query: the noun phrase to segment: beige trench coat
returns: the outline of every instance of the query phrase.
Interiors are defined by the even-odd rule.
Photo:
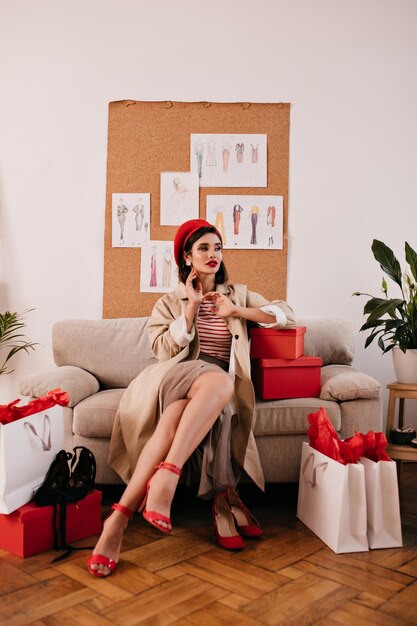
[[[152,350],[160,362],[149,366],[134,379],[124,393],[119,405],[113,429],[110,445],[109,463],[125,482],[129,481],[143,448],[155,429],[159,416],[159,387],[168,370],[183,359],[197,359],[199,354],[199,342],[197,329],[193,340],[183,349],[175,343],[169,330],[170,323],[184,313],[188,301],[184,285],[180,283],[174,291],[161,297],[155,305],[148,326],[150,341]],[[248,334],[246,321],[239,318],[225,318],[226,323],[232,335],[231,357],[234,361],[236,407],[238,416],[238,424],[232,434],[232,456],[260,488],[264,489],[264,477],[254,437],[251,428],[253,419],[255,398],[253,387],[250,377],[250,364]],[[246,307],[259,307],[269,304],[277,305],[283,310],[287,318],[286,328],[295,325],[294,312],[284,301],[269,302],[262,296],[249,290],[243,284],[217,285],[217,291],[225,293],[235,305]]]

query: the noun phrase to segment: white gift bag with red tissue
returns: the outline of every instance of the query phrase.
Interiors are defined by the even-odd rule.
[[[57,395],[62,402],[61,406],[54,401],[49,394],[45,403],[40,399],[33,401],[24,407],[16,407],[16,401],[7,406],[0,406],[0,432],[0,514],[9,514],[30,501],[42,483],[49,468],[57,453],[65,447],[63,406],[66,394],[61,393]],[[48,408],[41,409],[42,404]],[[35,413],[30,414],[33,409]]]
[[[368,550],[367,527],[367,516],[365,486],[364,467],[360,464],[343,464],[317,451],[304,441],[302,451],[297,511],[297,517],[325,543],[336,553],[360,552]]]
[[[401,547],[403,545],[401,523],[396,461],[388,460],[375,461],[361,456],[360,461],[364,468],[365,476],[367,511],[367,532],[369,547],[373,549]]]

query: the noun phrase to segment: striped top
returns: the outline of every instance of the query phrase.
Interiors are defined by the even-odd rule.
[[[218,315],[211,312],[212,303],[206,302],[202,302],[200,305],[197,318],[197,327],[200,344],[200,351],[204,353],[222,360],[229,362],[230,356],[232,337],[224,319]]]

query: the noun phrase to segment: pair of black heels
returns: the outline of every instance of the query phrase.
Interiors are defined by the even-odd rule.
[[[82,446],[78,446],[73,449],[73,454],[62,450],[57,454],[48,471],[42,484],[35,494],[35,502],[40,506],[45,506],[59,504],[75,503],[85,497],[89,491],[95,487],[96,463],[93,453],[89,449]]]
[[[57,454],[48,471],[42,484],[35,494],[34,500],[38,506],[44,506],[53,505],[54,511],[52,523],[54,535],[53,547],[61,552],[60,556],[56,557],[53,562],[63,559],[74,551],[88,548],[78,548],[68,545],[66,527],[66,512],[67,504],[73,504],[77,507],[77,502],[85,497],[89,491],[95,487],[96,464],[94,456],[89,449],[79,445],[73,449],[73,454],[62,450]]]

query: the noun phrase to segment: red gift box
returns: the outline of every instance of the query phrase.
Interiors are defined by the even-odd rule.
[[[318,397],[321,389],[321,373],[322,359],[318,357],[307,356],[303,356],[293,360],[281,359],[252,359],[252,379],[256,394],[260,398],[266,400],[287,398]]]
[[[304,354],[304,336],[307,328],[302,326],[288,329],[280,329],[250,328],[250,334],[251,340],[250,355],[252,358],[265,359],[296,359]]]
[[[53,506],[40,507],[33,500],[9,514],[0,514],[0,547],[20,557],[27,557],[53,548],[54,538],[54,531],[53,524],[54,510]],[[74,542],[87,537],[99,534],[102,528],[101,517],[101,507],[102,491],[94,490],[76,504],[68,504],[66,514],[66,538],[68,543]]]

